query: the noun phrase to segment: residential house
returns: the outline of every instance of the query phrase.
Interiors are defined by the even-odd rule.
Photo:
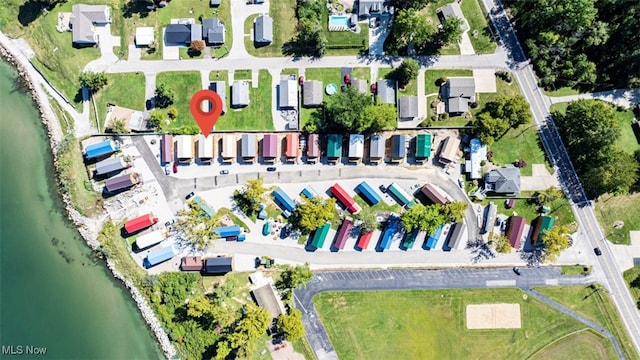
[[[251,291],[251,293],[257,304],[262,308],[268,311],[272,319],[277,319],[281,315],[286,313],[286,310],[275,287],[272,282],[258,287]]]
[[[491,170],[485,178],[485,191],[499,194],[507,196],[515,196],[519,195],[521,190],[520,186],[520,168],[517,168],[512,165],[508,165],[504,167]]]
[[[223,23],[219,19],[215,18],[207,18],[202,20],[202,32],[203,38],[207,45],[220,45],[225,43],[225,28]]]
[[[456,17],[462,20],[460,27],[463,32],[468,31],[470,28],[468,23],[461,9],[461,7],[458,1],[455,1],[442,7],[436,10],[446,19],[453,17]]]
[[[403,121],[410,121],[415,119],[419,116],[418,107],[418,96],[400,96],[398,100],[399,120]]]
[[[175,145],[176,153],[176,157],[179,162],[191,162],[194,156],[193,139],[191,135],[179,135],[175,137],[176,141],[176,147]]]
[[[317,134],[309,134],[307,141],[307,161],[310,162],[314,162],[314,163],[319,159],[320,155],[320,150],[319,135]]]
[[[95,174],[99,176],[114,173],[129,167],[129,164],[125,161],[123,157],[116,157],[107,159],[101,161],[96,164]]]
[[[396,105],[396,96],[395,92],[396,88],[396,82],[392,80],[386,79],[378,80],[376,84],[377,101],[378,103],[391,104]]]
[[[151,45],[154,41],[154,28],[152,27],[137,27],[135,33],[135,42],[136,46],[147,46]]]
[[[233,162],[236,157],[237,143],[235,135],[231,134],[224,134],[222,140],[222,145],[221,156],[224,163]]]
[[[303,106],[308,107],[317,107],[322,105],[323,99],[323,84],[321,81],[313,80],[308,80],[303,82]]]
[[[327,142],[327,157],[329,162],[340,162],[342,155],[342,135],[338,134],[329,134]]]
[[[202,40],[202,25],[196,24],[175,23],[167,25],[164,35],[166,43],[172,45],[188,45],[192,42],[198,40]]]
[[[351,162],[361,162],[364,152],[364,135],[358,134],[351,134],[349,142],[348,159]]]
[[[209,90],[216,92],[218,94],[222,101],[223,107],[222,114],[226,113],[227,109],[226,92],[226,82],[224,81],[212,81],[209,85]]]
[[[487,154],[487,149],[485,145],[477,138],[473,138],[470,142],[469,153],[469,160],[465,162],[465,170],[469,175],[469,179],[481,179],[482,175],[481,170],[482,166],[482,162],[487,160],[486,156]]]
[[[427,159],[431,156],[431,152],[432,138],[430,133],[424,133],[416,135],[416,154],[415,152],[416,161],[423,161]]]
[[[299,146],[299,135],[291,133],[287,134],[285,138],[286,144],[285,156],[288,161],[296,161],[298,156]]]
[[[297,108],[298,104],[298,86],[296,80],[287,77],[286,79],[282,79],[279,84],[278,99],[278,105],[279,109],[286,109]]]
[[[242,159],[246,162],[252,162],[255,160],[256,154],[257,139],[255,134],[243,134],[241,140],[241,155]]]
[[[385,152],[386,146],[385,144],[386,140],[384,136],[385,135],[377,134],[371,136],[370,145],[370,150],[369,161],[373,163],[379,163],[383,161],[385,157]]]
[[[249,98],[249,83],[246,81],[234,81],[232,88],[231,107],[235,108],[244,107],[248,106],[250,101]]]
[[[141,182],[141,178],[139,174],[135,173],[130,173],[132,174],[128,174],[115,177],[106,180],[105,185],[105,191],[113,193],[120,191],[130,188],[135,185]]]
[[[475,80],[473,77],[453,77],[448,79],[448,80],[443,88],[443,98],[446,99],[447,112],[452,115],[459,115],[469,112],[469,102],[475,102],[475,95],[476,91]]]
[[[515,249],[519,249],[521,239],[524,233],[524,229],[526,224],[526,218],[519,216],[512,216],[509,220],[509,226],[506,233],[506,236],[511,246]]]
[[[258,16],[254,22],[254,42],[257,44],[266,45],[270,44],[273,40],[273,22],[272,18],[265,14]]]
[[[456,136],[448,136],[443,142],[439,156],[438,160],[441,164],[446,165],[457,160],[457,153],[459,149],[460,145],[460,139]]]
[[[72,6],[72,14],[70,18],[70,24],[72,31],[72,43],[76,46],[93,46],[99,44],[99,37],[95,30],[95,26],[104,26],[111,23],[110,8],[105,5],[93,5],[77,4]]]
[[[263,150],[263,159],[265,162],[276,163],[278,156],[278,134],[266,134],[263,138],[262,146]]]
[[[380,15],[384,13],[389,13],[391,9],[391,0],[358,0],[357,5],[357,11],[358,17],[363,18],[367,18],[374,15]]]
[[[403,162],[406,155],[406,141],[407,137],[403,134],[394,134],[391,139],[392,144],[391,149],[391,162],[396,163]]]

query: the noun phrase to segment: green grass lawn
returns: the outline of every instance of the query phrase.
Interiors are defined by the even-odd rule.
[[[296,68],[285,68],[287,69],[282,69],[281,74],[282,75],[295,75],[297,78],[298,74],[298,69]]]
[[[226,83],[227,89],[229,85],[228,82],[228,71],[221,71],[212,70],[209,74],[209,80],[212,81],[225,81],[227,84]],[[226,95],[229,96],[229,94]]]
[[[591,266],[583,265],[575,264],[577,265],[565,265],[561,266],[561,271],[562,275],[569,275],[567,276],[576,275],[585,275],[585,276],[591,273]]]
[[[404,89],[400,89],[398,95],[400,96],[417,95],[417,75],[416,78],[412,79],[409,83]],[[388,78],[389,74],[395,69],[391,68],[380,68],[378,71],[378,77],[379,79]]]
[[[618,356],[607,340],[595,331],[590,329],[585,329],[580,331],[567,335],[550,344],[531,357],[532,360],[563,359],[571,358],[572,359],[614,359]]]
[[[338,356],[342,359],[388,358],[423,359],[497,359],[522,359],[530,357],[559,338],[585,328],[583,324],[532,298],[524,299],[522,290],[510,289],[451,290],[435,291],[378,291],[356,292],[329,292],[318,294],[313,300]],[[514,329],[467,330],[465,323],[466,305],[479,303],[515,303],[520,304],[523,329]],[[615,354],[610,343],[604,342],[605,354]]]
[[[636,266],[628,270],[623,273],[624,278],[629,288],[633,298],[640,302],[640,266]]]
[[[523,191],[520,195],[521,199],[517,199],[514,207],[510,209],[506,208],[504,200],[506,198],[492,198],[483,200],[481,204],[486,205],[491,201],[497,205],[499,214],[503,214],[509,216],[513,215],[514,212],[527,219],[528,223],[529,223],[537,217],[539,216],[536,205],[528,203],[526,198],[533,196],[534,192],[530,191]],[[547,205],[552,210],[547,214],[555,218],[555,225],[571,225],[570,228],[574,226],[575,218],[568,201],[564,196]]]
[[[141,111],[145,109],[145,78],[143,74],[139,73],[130,73],[126,74],[107,74],[108,81],[108,85],[97,93],[95,97],[99,118],[104,129],[104,119],[106,115],[106,108],[109,103],[114,104],[119,106]]]
[[[428,22],[433,25],[434,32],[437,31],[437,27],[441,24],[437,14],[437,9],[451,2],[450,0],[438,0],[434,2],[430,2],[423,8],[418,12],[426,17]],[[459,47],[457,43],[453,43],[446,46],[440,49],[440,55],[460,55],[460,51]]]
[[[460,5],[463,13],[470,27],[468,34],[474,49],[477,54],[489,54],[494,52],[497,46],[497,44],[493,41],[486,16],[486,10],[479,4],[478,0],[464,0]],[[475,31],[477,36],[473,36]]]
[[[324,7],[320,22],[327,40],[325,56],[340,55],[358,55],[362,51],[368,49],[369,45],[369,28],[367,24],[360,24],[360,33],[355,33],[351,31],[328,31],[328,10]]]
[[[570,287],[545,287],[537,288],[536,291],[542,293],[561,304],[602,326],[611,332],[619,342],[627,359],[640,359],[633,346],[629,338],[624,325],[621,320],[613,302],[605,290],[601,291],[594,291],[594,288],[587,286],[572,286]]]
[[[253,15],[246,19],[244,26],[244,31],[245,35],[244,42],[248,53],[255,56],[264,57],[276,57],[283,56],[282,48],[284,44],[290,41],[295,35],[295,28],[297,21],[295,14],[296,0],[279,0],[270,2],[269,16],[273,18],[273,42],[269,45],[256,48],[254,43],[249,35],[252,31],[254,19],[259,15]]]
[[[191,71],[184,71],[182,72],[162,72],[157,75],[156,84],[166,83],[167,88],[172,90],[174,94],[174,104],[169,107],[176,107],[178,114],[177,118],[167,126],[166,130],[175,130],[184,128],[186,126],[198,128],[191,114],[189,104],[193,94],[201,89],[201,77],[199,72]]]
[[[353,197],[357,204],[361,207],[362,211],[358,214],[363,218],[365,218],[370,215],[376,215],[381,212],[389,212],[398,213],[402,212],[402,207],[398,204],[388,205],[386,202],[382,201],[375,205],[371,206],[358,194],[356,193]]]
[[[492,162],[497,165],[505,165],[510,164],[520,158],[526,159],[527,167],[521,169],[522,176],[532,176],[532,164],[545,164],[548,170],[552,173],[553,171],[548,162],[539,139],[537,128],[533,125],[523,125],[516,129],[511,129],[501,138],[495,141],[488,149],[494,152]]]
[[[595,207],[598,220],[606,235],[607,239],[616,244],[630,244],[630,240],[629,231],[634,230],[640,230],[640,193],[635,193],[630,195],[626,195],[614,196],[610,194],[602,195],[596,203]],[[625,224],[619,229],[612,227],[616,221],[621,221]]]
[[[271,76],[267,70],[259,70],[258,88],[253,88],[251,84],[249,86],[249,93],[250,101],[249,106],[241,109],[235,109],[231,108],[231,89],[228,88],[227,99],[227,112],[220,118],[216,124],[216,130],[274,130],[272,115],[272,97]],[[251,71],[237,70],[234,74],[234,80],[242,79],[251,80]]]
[[[549,96],[558,97],[565,96],[576,95],[580,93],[579,90],[571,88],[572,87],[562,87],[554,90],[543,90],[544,93]]]
[[[366,67],[354,67],[356,68],[352,68],[351,77],[353,79],[357,79],[366,80],[370,82],[371,74],[370,68]]]

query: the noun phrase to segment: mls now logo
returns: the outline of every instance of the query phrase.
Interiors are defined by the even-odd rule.
[[[2,355],[45,355],[47,351],[47,347],[38,347],[27,345],[26,346],[20,345],[6,345],[8,346],[2,345]]]

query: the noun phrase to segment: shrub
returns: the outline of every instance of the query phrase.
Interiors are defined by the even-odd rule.
[[[480,163],[480,166],[485,166],[486,165],[486,161],[484,160],[483,159]]]
[[[470,102],[469,105],[470,108],[474,109],[478,107],[478,103],[474,101],[475,102]]]
[[[168,115],[171,120],[172,118],[172,120],[177,118],[178,112],[176,108],[172,107],[167,111],[167,115]]]
[[[448,80],[449,79],[445,76],[442,76],[436,80],[435,84],[439,87],[446,83]]]

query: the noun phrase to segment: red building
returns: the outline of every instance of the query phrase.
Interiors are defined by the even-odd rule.
[[[520,241],[522,237],[526,223],[526,219],[520,216],[512,216],[509,221],[509,227],[507,231],[506,235],[511,245],[515,249],[519,249],[520,245]]]
[[[369,232],[369,233],[362,234],[360,238],[357,243],[357,247],[362,250],[366,249],[368,246],[373,234],[373,232]]]
[[[357,205],[355,201],[340,185],[336,183],[330,189],[331,193],[353,214],[358,213],[360,210],[359,206]]]
[[[344,220],[342,225],[336,237],[334,244],[335,248],[340,250],[344,249],[345,244],[351,233],[352,227],[353,229],[352,223],[352,219],[347,216]]]
[[[154,217],[153,213],[149,213],[142,216],[140,216],[131,220],[127,221],[124,225],[126,232],[130,234],[140,230],[144,229],[153,225],[158,222],[158,219]]]

